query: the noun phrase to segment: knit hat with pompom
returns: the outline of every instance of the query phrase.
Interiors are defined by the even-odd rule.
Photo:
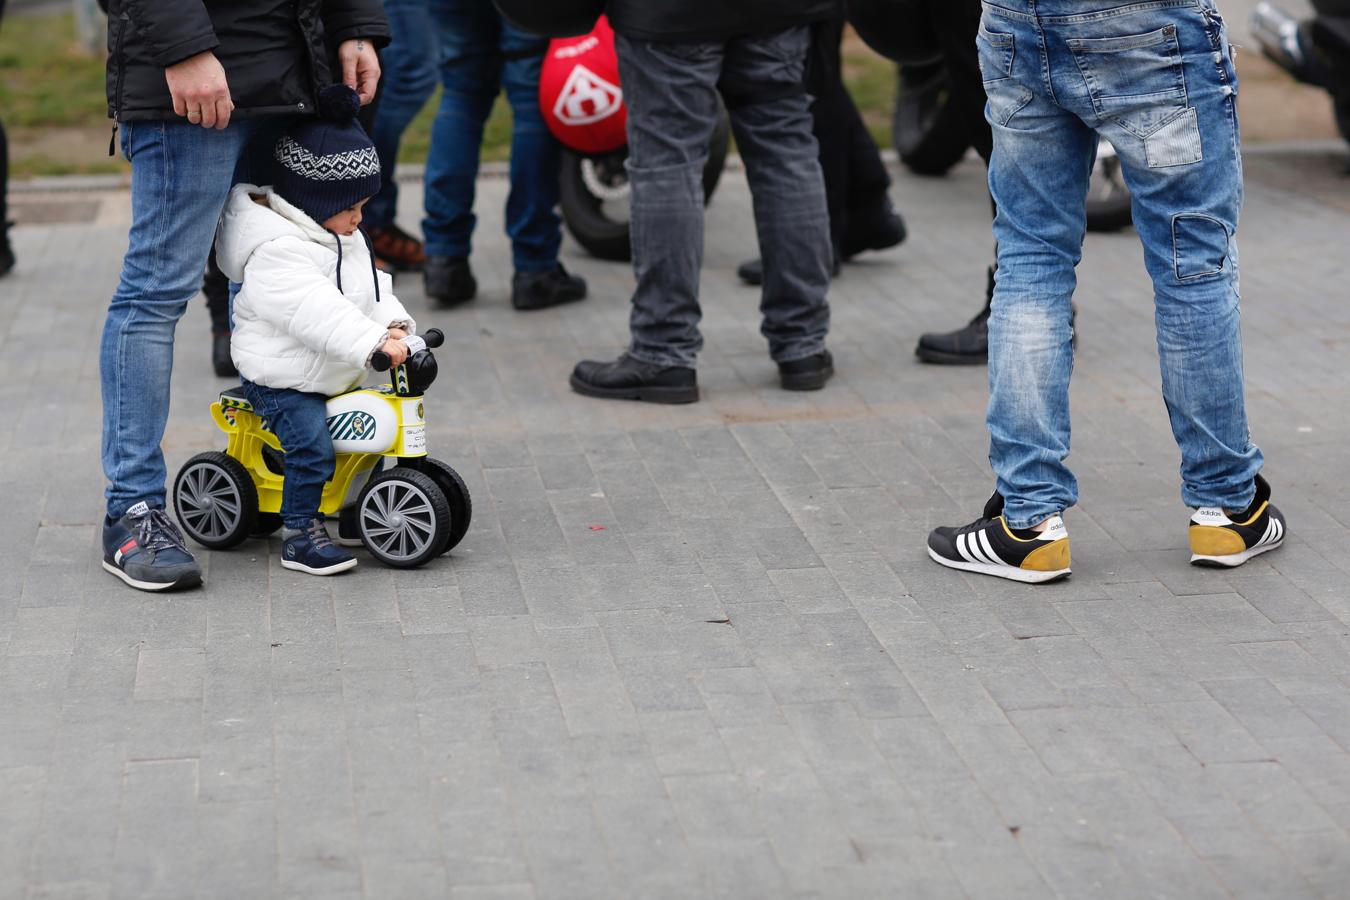
[[[380,164],[374,146],[357,119],[360,108],[359,96],[351,87],[340,84],[323,88],[318,99],[319,118],[300,121],[288,127],[274,148],[275,169],[273,185],[275,192],[319,223],[377,193],[381,185]]]

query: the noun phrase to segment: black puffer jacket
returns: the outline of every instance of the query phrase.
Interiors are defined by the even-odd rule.
[[[841,0],[610,0],[607,10],[613,29],[629,38],[650,41],[716,41],[750,33],[775,31],[798,25],[822,21],[842,14]]]
[[[163,69],[198,53],[211,49],[224,67],[235,108],[233,117],[306,114],[313,111],[317,89],[341,77],[330,69],[329,55],[344,39],[365,38],[382,47],[389,42],[389,29],[381,0],[122,0],[109,0],[107,90],[110,116],[120,121],[166,119],[175,116]]]

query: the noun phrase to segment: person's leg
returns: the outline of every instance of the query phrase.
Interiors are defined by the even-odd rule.
[[[561,241],[561,220],[555,210],[559,199],[560,145],[547,128],[539,108],[539,78],[548,41],[520,30],[504,21],[500,47],[503,59],[501,80],[513,113],[510,162],[511,188],[506,207],[506,228],[512,242],[513,265],[517,272],[541,272],[556,269]]]
[[[305,531],[319,516],[324,484],[332,478],[335,470],[335,454],[326,421],[327,398],[322,395],[289,389],[275,389],[244,381],[243,389],[255,411],[267,421],[269,429],[277,436],[285,453],[283,496],[280,513],[284,527],[293,531]]]
[[[231,185],[231,174],[252,127],[240,121],[219,132],[177,122],[126,123],[121,128],[123,152],[132,164],[132,225],[120,281],[111,301],[100,347],[103,412],[102,461],[107,480],[107,514],[115,520],[140,500],[158,508],[165,503],[165,464],[160,446],[168,415],[175,324],[197,293],[217,222]]]
[[[325,483],[334,476],[336,457],[326,420],[328,398],[320,394],[261,386],[245,381],[243,389],[255,411],[265,418],[285,450],[283,495],[280,513],[283,523],[281,561],[282,567],[319,575],[328,575],[347,570],[357,565],[357,559],[334,544],[326,530],[320,510]]]
[[[402,135],[433,93],[437,82],[437,38],[426,0],[385,0],[384,5],[389,22],[391,40],[381,53],[381,93],[370,131],[381,165],[381,190],[365,205],[363,216],[367,230],[386,228],[394,223],[397,207],[396,163]]]
[[[722,69],[723,47],[720,43],[644,43],[617,35],[616,43],[628,114],[629,153],[626,165],[631,185],[630,228],[636,286],[632,301],[630,357],[652,365],[693,367],[702,344],[698,290],[703,254],[704,207],[702,174],[717,116],[717,82]]]
[[[994,132],[988,184],[996,204],[997,273],[989,325],[989,403],[990,459],[1005,506],[1006,521],[1012,529],[1027,529],[1077,503],[1077,482],[1064,462],[1069,451],[1070,429],[1068,391],[1073,359],[1071,303],[1085,230],[1085,202],[1096,145],[1096,134],[1077,116],[1061,107],[1045,87],[1038,29],[1024,21],[987,13],[980,26],[979,51],[988,99],[986,114]]]
[[[429,0],[428,6],[437,35],[438,65],[442,87],[440,104],[433,123],[425,176],[425,215],[423,226],[427,256],[466,258],[470,254],[472,233],[476,223],[473,207],[484,127],[499,89],[501,63],[498,48],[500,18],[488,0]]]
[[[214,247],[211,249],[201,289],[205,297],[211,322],[212,338],[212,365],[217,377],[236,377],[238,373],[232,361],[230,346],[232,328],[230,312],[231,294],[229,281],[217,265]]]
[[[1153,282],[1163,394],[1181,455],[1182,499],[1188,506],[1243,510],[1251,503],[1264,457],[1249,438],[1244,395],[1236,233],[1242,198],[1242,170],[1236,109],[1236,79],[1226,35],[1210,1],[1202,0],[1202,9],[1137,14],[1109,29],[1095,26],[1071,53],[1093,86],[1091,100],[1101,117],[1103,134],[1116,146],[1133,200],[1134,221],[1144,247],[1145,262]],[[1117,37],[1156,32],[1162,39],[1147,46],[1116,46]]]
[[[773,33],[752,35],[732,41],[727,48],[722,84],[731,113],[734,133],[747,171],[764,268],[761,304],[763,334],[768,340],[771,357],[781,365],[823,353],[829,324],[828,292],[832,259],[824,185],[818,158],[818,147],[812,134],[808,95],[793,88],[801,86],[811,29],[799,27]]]
[[[0,123],[0,276],[6,274],[13,268],[15,261],[9,238],[9,230],[10,224],[8,219],[7,196],[9,165],[7,136],[2,123]]]

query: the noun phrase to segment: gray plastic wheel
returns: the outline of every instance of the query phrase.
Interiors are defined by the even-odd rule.
[[[257,519],[257,494],[255,485],[241,463],[224,453],[212,451],[195,455],[180,469],[174,481],[173,498],[178,521],[186,534],[202,546],[214,549],[226,549],[236,546],[252,534]]]

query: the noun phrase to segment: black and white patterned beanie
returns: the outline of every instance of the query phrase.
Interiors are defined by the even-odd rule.
[[[319,118],[300,121],[288,127],[274,148],[275,170],[273,186],[276,193],[320,224],[333,215],[377,193],[381,186],[380,163],[373,144],[356,118],[360,108],[359,96],[351,87],[339,84],[324,88],[319,95]]]

